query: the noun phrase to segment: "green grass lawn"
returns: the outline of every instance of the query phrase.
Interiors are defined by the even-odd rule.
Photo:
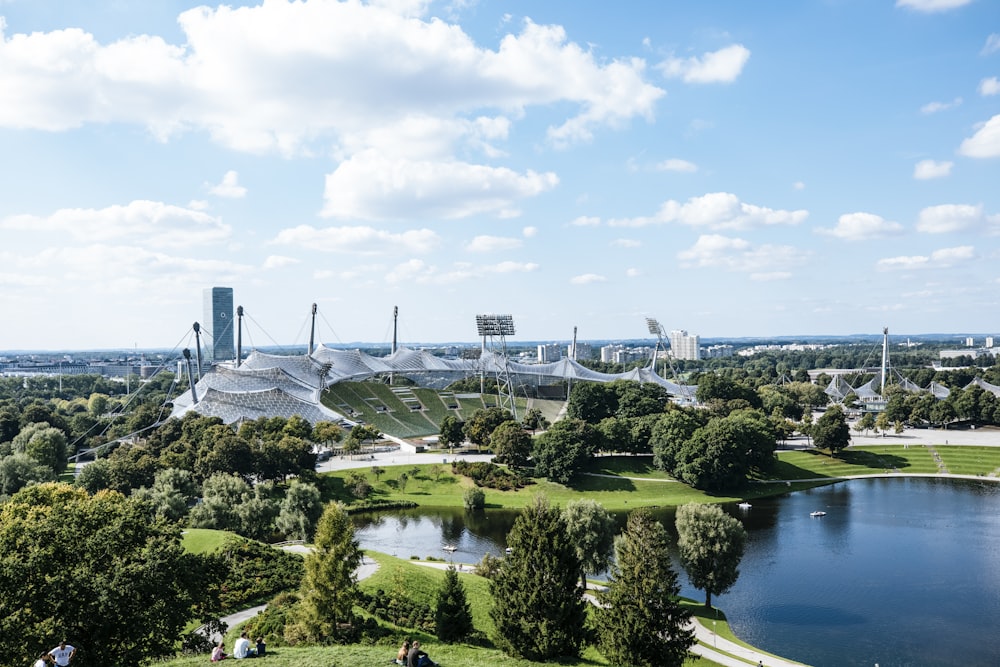
[[[541,480],[516,491],[503,491],[484,489],[487,508],[523,508],[537,495],[545,494],[553,504],[565,505],[568,501],[584,497],[596,500],[610,510],[624,510],[641,506],[671,506],[694,502],[727,502],[740,499],[745,496],[713,496],[676,482],[626,479],[624,474],[615,478],[579,475],[568,486]],[[373,488],[371,497],[393,501],[408,501],[429,507],[462,507],[464,490],[474,485],[470,479],[452,473],[450,465],[434,464],[432,465],[382,466],[385,471],[378,478],[368,469],[323,473],[332,480],[326,485],[334,490],[335,498],[349,504],[354,501],[340,481],[352,473],[359,473],[367,477]],[[400,490],[399,475],[404,472],[409,476],[405,486]]]
[[[228,537],[236,537],[235,533],[225,531],[210,529],[196,529],[188,528],[184,530],[182,538],[182,546],[189,552],[198,554],[209,553],[215,550],[223,544]]]
[[[937,467],[929,450],[923,446],[884,445],[886,446],[852,447],[833,456],[819,450],[787,451],[779,452],[779,464],[773,473],[774,479],[801,479],[825,477],[841,477],[855,475],[883,474],[892,472],[907,473],[937,473]]]
[[[988,475],[1000,469],[1000,447],[954,446],[937,445],[933,448],[938,453],[949,472],[953,474],[976,475]]]

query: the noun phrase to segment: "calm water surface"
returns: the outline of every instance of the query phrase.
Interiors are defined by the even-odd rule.
[[[755,502],[750,510],[727,507],[748,528],[749,538],[739,580],[731,592],[716,599],[739,637],[768,651],[820,667],[860,665],[873,666],[1000,665],[1000,641],[995,633],[1000,624],[1000,484],[920,479],[877,479],[853,481]],[[506,537],[517,513],[507,511],[421,510],[356,518],[361,546],[401,557],[450,556],[441,546],[455,545],[454,560],[475,563],[487,552],[502,556]],[[689,585],[680,569],[684,595],[703,600],[703,595]],[[660,511],[659,517],[673,533],[673,511]],[[819,519],[808,515],[817,509],[828,513]]]

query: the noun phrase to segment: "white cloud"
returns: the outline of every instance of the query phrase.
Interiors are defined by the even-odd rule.
[[[973,136],[964,140],[960,146],[959,153],[966,156],[981,158],[1000,157],[1000,113],[979,126]]]
[[[198,211],[207,211],[210,207],[209,202],[202,200],[192,200],[187,204],[187,208]]]
[[[276,255],[271,255],[266,258],[262,267],[266,270],[277,269],[300,263],[301,260],[292,257]]]
[[[537,270],[538,264],[507,261],[492,265],[482,265],[467,263],[456,263],[452,269],[444,270],[418,259],[411,259],[396,266],[385,273],[385,281],[390,284],[454,285],[473,280],[480,280],[496,274],[515,273],[528,273]]]
[[[219,184],[209,186],[209,192],[216,196],[226,198],[242,198],[247,194],[247,189],[238,183],[238,172],[231,170],[226,172],[222,180]]]
[[[643,274],[641,270],[636,268],[631,267],[626,270],[626,277],[631,278],[639,277]]]
[[[940,269],[949,268],[958,263],[966,262],[975,258],[975,252],[973,246],[962,246],[958,247],[940,249],[932,252],[930,256],[900,256],[878,260],[876,267],[880,270]]]
[[[981,52],[981,55],[988,55],[997,51],[1000,51],[1000,34],[994,33],[989,35]]]
[[[369,149],[353,156],[339,165],[335,171],[326,177],[322,216],[344,219],[377,220],[413,218],[457,219],[478,214],[491,214],[503,217],[516,215],[516,204],[521,199],[537,195],[555,187],[559,177],[550,172],[540,174],[530,170],[522,174],[509,169],[451,161],[445,162],[413,161],[402,158],[390,158]]]
[[[569,223],[571,226],[590,227],[598,226],[602,223],[600,217],[590,216],[579,216]]]
[[[773,271],[769,272],[751,273],[749,277],[752,280],[758,282],[770,282],[789,279],[793,276],[790,272],[784,271]]]
[[[836,226],[832,229],[822,228],[817,228],[815,232],[850,241],[857,241],[897,235],[903,231],[902,225],[896,222],[888,221],[875,214],[864,212],[857,212],[841,215]]]
[[[979,94],[983,96],[992,96],[1000,94],[1000,81],[996,76],[982,79],[978,87]]]
[[[681,159],[675,158],[671,158],[658,163],[655,165],[655,169],[659,171],[665,171],[689,173],[697,172],[698,168],[697,165],[691,162]]]
[[[485,235],[477,236],[464,247],[470,252],[492,252],[515,249],[520,247],[524,244],[520,239]]]
[[[611,245],[615,247],[630,249],[641,247],[642,243],[638,241],[633,239],[629,239],[619,238],[612,241]]]
[[[678,253],[682,268],[716,268],[736,272],[745,272],[762,276],[806,261],[812,253],[789,246],[763,245],[756,246],[743,239],[713,234],[700,236],[693,247]]]
[[[691,198],[683,204],[674,200],[666,201],[653,216],[615,219],[608,221],[611,226],[639,227],[660,224],[676,223],[716,230],[740,230],[777,225],[796,225],[805,220],[809,211],[801,210],[790,211],[772,209],[742,202],[733,193],[717,192]]]
[[[526,238],[534,238],[538,232],[538,228],[533,226],[527,226],[522,229],[522,235]]]
[[[645,62],[639,58],[596,59],[590,49],[568,41],[564,28],[524,22],[517,34],[505,34],[496,50],[478,46],[459,26],[437,18],[421,19],[425,2],[405,3],[409,9],[359,2],[267,2],[255,7],[197,7],[181,13],[177,20],[184,37],[174,46],[158,36],[136,34],[105,45],[80,28],[0,37],[0,87],[6,96],[0,112],[0,126],[60,131],[89,123],[133,123],[143,125],[162,140],[187,130],[205,130],[215,141],[240,151],[299,153],[316,140],[394,124],[403,115],[418,113],[449,119],[469,116],[474,109],[501,109],[519,116],[530,106],[567,108],[569,117],[549,129],[549,138],[559,143],[587,139],[597,126],[617,126],[637,116],[650,119],[663,90],[644,81]]]
[[[687,83],[731,83],[739,76],[751,53],[747,48],[740,44],[734,44],[714,52],[705,53],[701,57],[679,58],[671,57],[658,64],[657,68],[668,78],[680,78]]]
[[[917,231],[934,234],[959,232],[978,227],[984,222],[983,207],[981,206],[947,204],[928,207],[923,209],[918,216]]]
[[[928,103],[921,107],[920,111],[924,114],[932,114],[947,110],[961,105],[963,101],[961,97],[957,97],[950,102],[942,102],[936,101]]]
[[[929,13],[944,11],[961,7],[968,4],[973,0],[896,0],[896,6],[911,9],[922,12]]]
[[[428,253],[439,244],[440,239],[434,231],[427,229],[412,230],[400,233],[393,233],[363,226],[330,227],[318,229],[308,224],[281,230],[272,243],[279,245],[289,245],[324,252],[368,254],[372,255],[394,253]]]
[[[954,164],[953,162],[949,161],[938,162],[931,159],[920,160],[915,166],[913,177],[918,180],[927,180],[945,177],[949,175]]]
[[[232,237],[232,229],[218,218],[196,210],[148,200],[135,200],[126,205],[116,205],[100,209],[60,209],[47,216],[17,215],[0,220],[0,229],[26,231],[40,234],[64,236],[95,243],[134,241],[148,247],[192,247],[223,242]]]
[[[794,190],[800,191],[804,190],[806,187],[805,183],[801,181],[796,181],[792,186]]]
[[[606,282],[607,278],[602,275],[591,273],[587,273],[572,277],[569,283],[576,285],[583,285],[601,282]]]

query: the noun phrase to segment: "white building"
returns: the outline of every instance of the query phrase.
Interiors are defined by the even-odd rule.
[[[538,363],[549,363],[561,360],[561,346],[558,344],[539,344],[537,347],[537,351]]]
[[[588,360],[593,358],[593,347],[591,344],[578,342],[575,343],[571,342],[567,347],[567,357],[573,360]]]
[[[697,360],[701,358],[700,343],[700,338],[696,335],[688,335],[687,330],[674,330],[670,332],[670,339],[671,351],[675,359],[688,360]]]

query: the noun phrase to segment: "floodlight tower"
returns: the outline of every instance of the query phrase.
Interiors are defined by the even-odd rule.
[[[667,353],[667,345],[664,339],[665,331],[661,324],[654,318],[646,317],[648,331],[657,337],[657,344],[654,348],[652,364],[654,374],[656,369],[656,359],[657,349],[661,348]],[[679,387],[683,387],[676,369],[673,363],[672,353],[666,355],[674,381]],[[688,390],[681,388],[687,399],[691,398],[688,394]]]
[[[476,316],[478,334],[482,336],[484,350],[488,338],[490,350],[493,354],[497,354],[497,339],[499,339],[500,354],[501,358],[495,361],[495,371],[500,407],[509,410],[513,417],[517,419],[516,408],[510,374],[510,369],[506,346],[506,336],[512,336],[515,332],[513,320],[511,315],[482,314]]]

